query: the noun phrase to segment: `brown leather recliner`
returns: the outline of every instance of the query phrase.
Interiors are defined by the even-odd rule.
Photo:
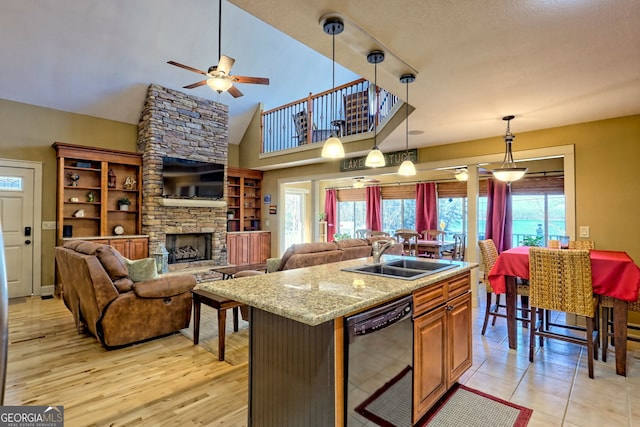
[[[192,300],[190,291],[196,284],[195,276],[189,275],[165,277],[136,282],[129,279],[127,266],[122,256],[110,246],[86,241],[71,241],[60,247],[55,248],[56,261],[63,288],[63,297],[65,304],[73,315],[77,327],[80,332],[85,328],[99,340],[106,348],[117,347],[172,333],[189,326]]]

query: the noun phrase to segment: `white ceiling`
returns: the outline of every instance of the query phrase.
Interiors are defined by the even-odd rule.
[[[238,143],[260,102],[267,110],[331,87],[331,38],[321,30],[320,17],[333,12],[345,18],[345,32],[336,38],[336,85],[362,76],[373,81],[373,66],[366,61],[366,52],[378,47],[386,52],[386,60],[378,66],[378,84],[404,98],[406,88],[397,80],[402,73],[415,70],[418,79],[410,86],[410,103],[417,108],[410,118],[410,129],[425,132],[409,138],[411,148],[500,135],[505,131],[501,116],[515,114],[511,129],[516,135],[520,132],[640,113],[640,0],[484,0],[480,1],[422,0],[234,0],[224,1],[222,13],[222,53],[237,59],[231,74],[270,78],[270,86],[242,84],[237,86],[246,96],[235,99],[227,94],[219,95],[206,87],[183,91],[230,105],[230,143]],[[97,1],[75,0],[41,1],[3,0],[0,14],[1,98],[130,123],[137,123],[148,85],[153,82],[175,90],[200,80],[200,75],[166,64],[169,59],[204,70],[218,62],[218,2],[214,0],[123,0]],[[404,125],[380,144],[383,151],[404,147]]]

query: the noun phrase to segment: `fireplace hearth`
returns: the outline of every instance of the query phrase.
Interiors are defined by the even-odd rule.
[[[169,254],[168,260],[169,264],[192,262],[212,259],[212,239],[213,233],[185,233],[181,234],[166,234],[166,247]]]

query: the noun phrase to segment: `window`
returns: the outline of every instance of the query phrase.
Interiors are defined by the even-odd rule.
[[[541,177],[529,177],[512,183],[512,247],[520,246],[525,237],[542,237],[541,245],[545,246],[549,239],[557,239],[561,236],[566,235],[566,207],[564,191],[564,176],[543,176]],[[478,229],[479,239],[484,239],[486,225],[487,197],[483,196],[479,198],[478,211]],[[481,194],[486,194],[486,188],[481,187]]]
[[[444,222],[445,226],[444,230],[450,235],[457,233],[467,233],[467,197],[457,197],[453,198],[449,198],[438,198],[438,224]]]
[[[346,234],[352,237],[355,237],[355,230],[366,228],[366,205],[365,201],[346,201],[346,202],[337,202],[337,221],[336,234]]]
[[[23,191],[23,177],[10,177],[2,176],[0,179],[0,190],[5,191]]]
[[[543,195],[513,195],[512,204],[512,236],[513,234],[512,246],[519,246],[524,238],[528,236],[542,237],[541,245],[546,245],[549,239],[558,239],[566,234],[565,215],[565,199],[564,195]]]
[[[395,230],[403,228],[415,230],[416,224],[416,201],[414,197],[413,199],[382,199],[382,210],[383,214],[382,219],[382,231],[389,232],[392,236],[395,232]]]
[[[302,224],[302,217],[304,210],[304,200],[305,194],[302,192],[297,192],[288,188],[285,193],[285,203],[286,207],[285,212],[285,247],[287,248],[294,244],[304,242],[304,230]]]

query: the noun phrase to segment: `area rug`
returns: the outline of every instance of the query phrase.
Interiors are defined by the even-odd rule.
[[[533,410],[506,401],[460,384],[455,384],[431,409],[418,426],[423,427],[457,427],[461,426],[470,427],[523,427],[527,425]],[[382,427],[411,427],[411,409],[412,393],[411,368],[407,367],[357,407],[354,410],[369,420]]]
[[[233,319],[232,310],[228,309],[226,319],[225,354],[225,362],[235,366],[248,362],[248,351],[249,323],[245,321],[239,315],[239,328],[238,332],[233,332]],[[218,361],[218,341],[217,310],[203,304],[201,304],[201,311],[199,345],[211,353]],[[190,327],[180,330],[181,334],[193,341],[193,309]]]

